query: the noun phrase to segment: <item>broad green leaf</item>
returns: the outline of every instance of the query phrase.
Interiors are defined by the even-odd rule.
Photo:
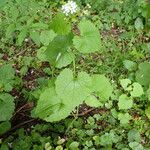
[[[79,144],[80,143],[75,141],[73,142],[69,145],[69,150],[80,150],[78,148]]]
[[[101,43],[99,30],[95,27],[93,23],[87,20],[82,20],[79,24],[80,36],[75,36],[73,40],[73,43],[76,49],[82,53],[90,53],[98,51],[100,51],[101,47]]]
[[[60,35],[68,35],[66,34],[70,33],[71,29],[71,27],[70,23],[65,20],[65,15],[60,13],[58,13],[53,19],[50,25],[50,28],[56,33]]]
[[[71,62],[75,59],[75,55],[71,52],[66,52],[61,55],[60,56],[57,61],[56,63],[56,67],[59,68],[65,67],[66,66],[70,64],[71,64]]]
[[[13,80],[15,76],[15,71],[10,64],[6,64],[0,67],[0,92],[2,90],[3,92],[3,90],[7,91],[11,91],[12,90],[13,82],[14,84]]]
[[[129,145],[132,150],[144,150],[143,146],[139,143],[137,142],[130,142]]]
[[[0,121],[8,121],[12,116],[12,112],[13,114],[15,106],[14,102],[14,98],[9,94],[5,93],[1,93],[0,96]]]
[[[55,109],[57,109],[57,107],[59,108],[61,101],[56,94],[55,90],[53,89],[55,88],[48,88],[50,89],[46,89],[40,96],[40,99],[38,101],[35,113],[41,118],[45,118],[49,116],[53,111],[53,107]]]
[[[96,92],[96,93],[99,97],[101,102],[103,102],[109,100],[109,97],[112,95],[113,89],[112,85],[110,83],[108,77],[107,79],[104,75],[100,75],[96,74],[98,75],[93,75],[92,78],[92,91]]]
[[[141,141],[141,137],[139,131],[135,129],[131,129],[128,133],[128,142],[140,142]]]
[[[11,123],[9,121],[5,121],[5,122],[0,123],[0,134],[3,134],[8,131],[11,127]]]
[[[86,104],[91,107],[98,107],[104,105],[101,103],[100,102],[94,95],[91,95],[87,97],[85,101]]]
[[[135,62],[128,60],[124,60],[123,63],[126,69],[130,70],[128,71],[133,71],[137,69],[137,64]]]
[[[144,62],[140,64],[138,68],[139,68],[137,72],[136,73],[136,78],[137,82],[146,87],[148,87],[150,84],[150,62]]]
[[[130,109],[131,108],[133,104],[133,100],[131,98],[124,94],[122,94],[119,98],[119,102],[118,103],[119,109]]]
[[[38,31],[34,31],[34,30],[30,32],[30,36],[33,41],[34,43],[35,41],[35,45],[36,43],[39,47],[40,45],[40,35]]]
[[[50,43],[48,47],[45,51],[46,52],[44,52],[49,62],[53,64],[54,65],[56,65],[56,63],[60,56],[66,52],[67,52],[67,51],[69,47],[70,45],[71,47],[73,35],[71,34],[70,34],[66,36],[59,36],[55,37],[53,41]]]
[[[129,122],[132,118],[129,114],[130,113],[119,113],[118,115],[118,119],[119,119],[121,124],[124,125],[128,124]]]
[[[144,27],[142,19],[138,17],[135,21],[135,27],[138,31],[143,30]]]
[[[35,114],[40,118],[46,121],[51,122],[58,121],[65,118],[69,115],[72,110],[67,108],[62,102],[62,101],[57,95],[55,91],[54,87],[52,87],[47,89],[40,95],[40,99],[38,101],[37,106],[35,110]]]
[[[47,49],[47,47],[43,46],[39,49],[38,48],[37,54],[37,58],[42,61],[48,61],[48,59],[45,53],[45,52]]]
[[[130,93],[132,97],[139,97],[144,94],[142,86],[138,83],[136,82],[135,81],[132,85],[133,87],[132,91]]]
[[[104,134],[100,136],[100,144],[107,147],[112,145],[113,143],[117,143],[118,141],[118,136],[112,131],[109,132],[111,133],[107,133],[107,132]]]
[[[150,106],[148,106],[145,111],[146,116],[150,119]]]
[[[132,90],[131,86],[128,86],[131,84],[131,80],[127,79],[122,79],[121,78],[120,83],[123,88],[123,89],[129,91],[127,90]]]
[[[91,85],[91,78],[88,74],[84,72],[80,72],[76,78],[73,76],[73,72],[69,69],[64,69],[57,78],[55,83],[56,87],[56,92],[61,99],[62,99],[64,104],[69,106],[72,110],[73,109],[80,104],[82,104],[85,99],[90,95],[91,91],[89,88]]]
[[[57,34],[52,30],[48,30],[46,31],[42,31],[40,35],[40,40],[42,44],[46,46],[49,45],[50,42],[55,38]]]

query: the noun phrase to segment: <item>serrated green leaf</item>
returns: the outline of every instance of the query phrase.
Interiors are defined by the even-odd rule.
[[[56,87],[56,92],[61,99],[63,99],[63,103],[73,109],[80,104],[90,95],[91,91],[89,88],[91,85],[91,78],[87,73],[83,72],[81,72],[79,73],[77,78],[74,78],[73,73],[70,69],[64,69],[57,78],[55,83]]]
[[[0,96],[0,121],[5,121],[9,120],[12,116],[12,114],[14,110],[15,106],[14,102],[14,98],[9,94],[5,93],[1,93]]]
[[[131,80],[127,79],[122,79],[121,78],[120,83],[123,88],[123,89],[128,91],[129,89],[129,91],[132,90],[131,86],[129,88],[130,83],[131,84]]]
[[[71,52],[66,52],[61,55],[60,56],[57,61],[56,63],[56,67],[59,68],[65,67],[66,66],[70,64],[71,64],[71,62],[75,59],[75,55]]]
[[[82,20],[79,24],[80,36],[75,36],[73,40],[73,43],[76,49],[82,53],[91,53],[93,52],[100,51],[101,47],[101,43],[100,36],[98,29],[95,27],[93,23],[87,20]]]
[[[132,91],[130,93],[132,97],[139,97],[144,94],[142,86],[138,83],[136,82],[135,81],[132,85],[133,87]]]
[[[128,114],[130,113],[119,113],[118,115],[118,119],[119,119],[121,124],[124,125],[129,123],[129,121],[133,118]]]
[[[80,143],[75,141],[73,142],[69,145],[69,149],[72,150],[80,150],[78,148],[79,144]]]
[[[70,23],[65,20],[65,15],[60,13],[58,13],[53,19],[50,25],[50,28],[56,33],[60,35],[68,35],[66,34],[70,33],[71,29],[71,27]]]
[[[86,104],[91,107],[98,107],[104,105],[101,103],[100,102],[94,95],[91,95],[87,97],[85,101]]]
[[[132,150],[144,150],[143,146],[139,143],[137,142],[130,142],[129,145]]]
[[[39,49],[38,48],[37,54],[37,58],[42,61],[48,61],[48,59],[45,53],[45,52],[47,49],[47,47],[43,46]]]
[[[133,100],[131,98],[124,94],[122,94],[119,98],[119,102],[118,103],[119,109],[130,109],[131,108],[133,104]]]
[[[146,87],[148,87],[150,84],[150,62],[144,62],[140,64],[138,68],[138,71],[136,73],[136,81],[142,85]]]
[[[140,142],[141,141],[141,137],[139,131],[135,129],[131,129],[128,133],[128,142]]]
[[[51,122],[58,121],[67,117],[75,108],[77,106],[82,103],[91,92],[90,88],[87,88],[91,86],[91,79],[89,75],[84,72],[81,72],[79,73],[77,78],[75,79],[71,70],[67,69],[64,69],[57,78],[55,83],[56,85],[56,93],[54,88],[55,87],[46,89],[41,95],[39,100],[38,101],[35,111],[36,116],[49,122]],[[81,91],[82,89],[82,93]]]
[[[35,41],[35,45],[36,43],[39,47],[40,45],[40,35],[38,31],[31,31],[30,34],[30,36],[33,41],[34,43]]]
[[[62,101],[57,95],[55,91],[54,87],[52,87],[47,89],[40,95],[40,99],[38,101],[37,106],[35,110],[35,114],[40,118],[49,122],[53,122],[58,121],[65,118],[69,115],[72,110],[73,109],[66,108],[68,107],[64,105]]]
[[[93,75],[92,78],[92,84],[93,82],[92,86],[92,90],[99,96],[101,102],[103,102],[109,100],[109,98],[112,94],[113,89],[111,84],[110,83],[108,78],[107,78],[103,75]]]
[[[118,141],[118,136],[112,131],[109,132],[111,133],[106,133],[101,136],[100,137],[100,144],[107,147],[112,145],[113,143],[117,143]]]
[[[135,27],[138,31],[143,30],[144,27],[142,19],[138,17],[135,21]]]
[[[46,46],[49,45],[50,42],[55,38],[57,34],[52,30],[48,31],[49,30],[45,31],[42,31],[40,35],[40,40],[42,44]]]
[[[137,69],[137,64],[135,62],[128,60],[124,60],[123,63],[126,69],[130,70],[128,71],[133,71]]]
[[[70,45],[71,47],[73,35],[71,34],[70,34],[66,36],[59,36],[55,37],[53,41],[50,43],[48,47],[45,51],[45,53],[44,51],[46,58],[47,56],[48,61],[54,65],[56,65],[57,60],[59,59],[60,55],[64,54],[68,49]]]
[[[11,65],[7,64],[6,64],[0,67],[0,90],[4,91],[2,90],[4,90],[8,92],[9,91],[11,91],[13,84],[14,83],[13,80],[15,76],[15,71],[12,67]]]

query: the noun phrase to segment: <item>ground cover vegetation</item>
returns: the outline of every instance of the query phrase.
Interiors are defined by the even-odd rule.
[[[0,150],[6,150],[10,149],[17,150],[114,150],[150,150],[150,0],[78,0],[74,1],[52,0],[0,0]]]

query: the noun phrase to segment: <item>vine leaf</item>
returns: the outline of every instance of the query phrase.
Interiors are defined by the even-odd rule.
[[[100,36],[98,29],[95,27],[93,23],[87,20],[82,20],[79,24],[80,36],[75,36],[73,40],[74,45],[76,49],[82,53],[89,53],[93,52],[100,51],[101,47],[101,43]]]

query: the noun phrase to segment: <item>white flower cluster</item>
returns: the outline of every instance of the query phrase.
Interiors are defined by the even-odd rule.
[[[76,2],[72,1],[68,1],[67,3],[62,6],[62,7],[63,14],[64,12],[67,17],[69,14],[73,14],[77,12],[77,6]]]

